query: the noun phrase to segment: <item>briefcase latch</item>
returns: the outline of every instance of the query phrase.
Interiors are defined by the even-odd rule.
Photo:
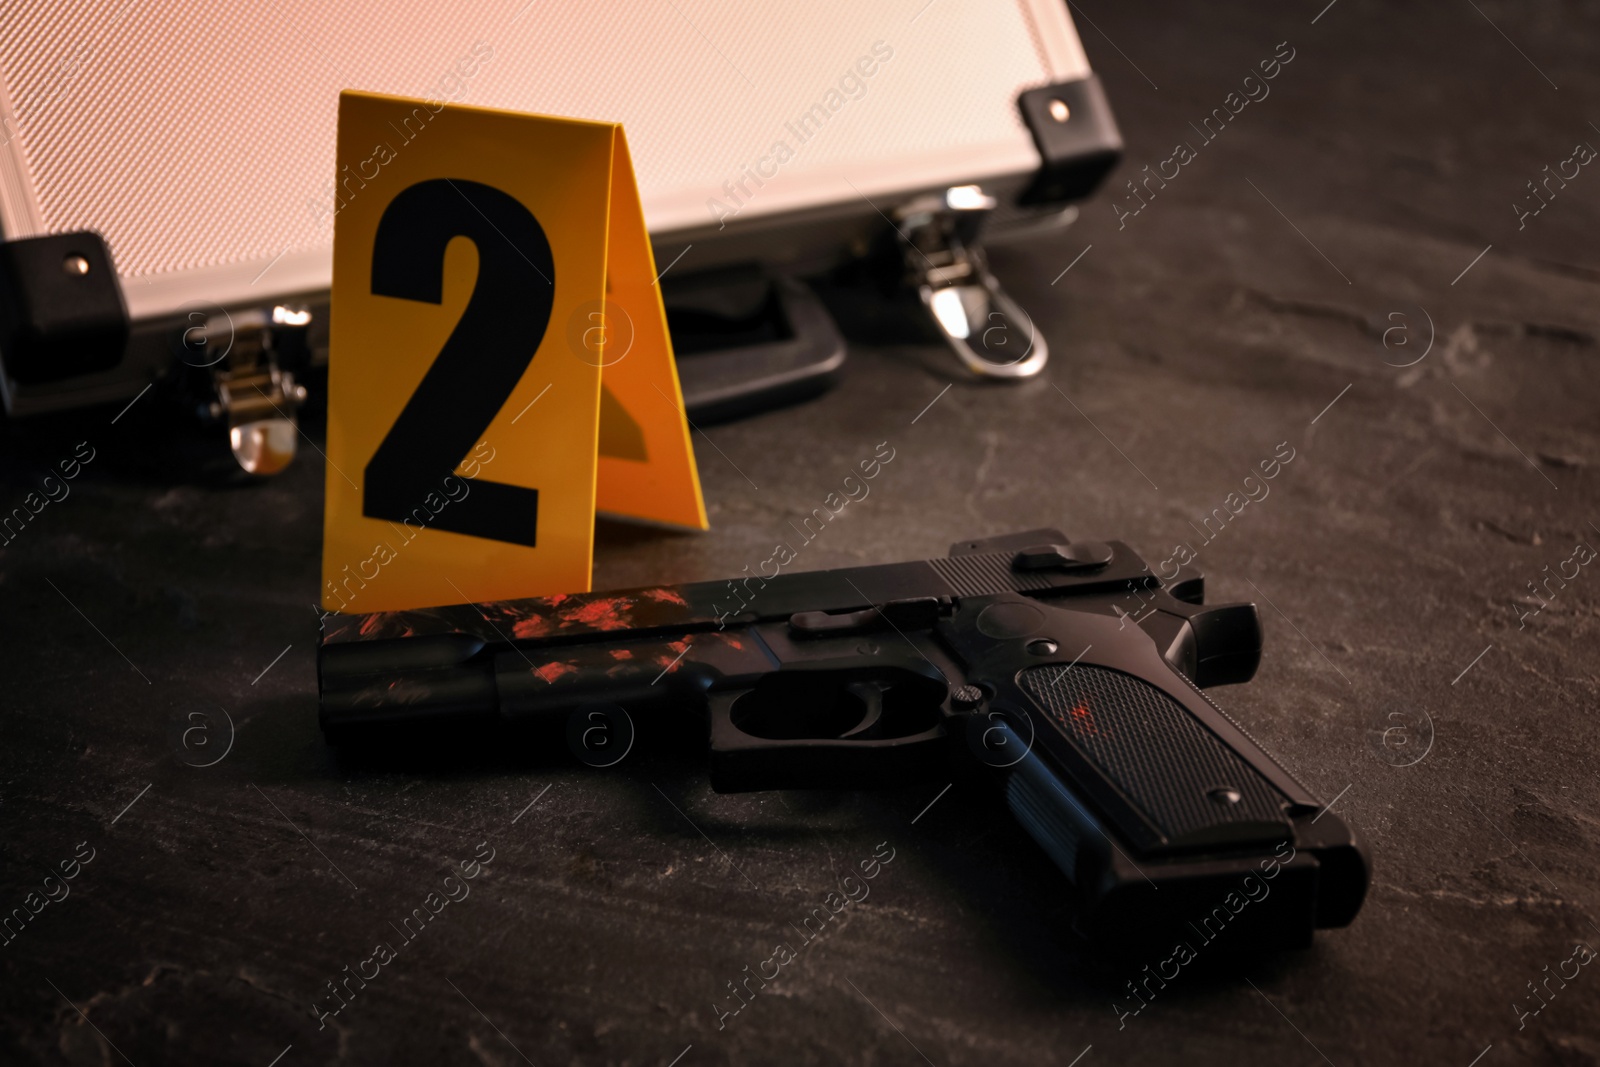
[[[302,345],[312,314],[303,307],[281,305],[210,315],[203,326],[204,338],[185,337],[186,346],[201,339],[212,361],[215,398],[208,406],[211,417],[227,420],[231,450],[240,467],[251,474],[272,475],[284,469],[296,456],[298,436],[297,412],[307,395],[305,387],[295,381],[292,372],[280,366],[279,355],[295,344]]]
[[[964,185],[914,199],[895,211],[896,230],[900,235],[905,264],[921,300],[947,343],[967,369],[986,377],[1020,379],[1037,375],[1048,361],[1048,346],[1029,316],[1002,288],[991,272],[976,238],[984,217],[997,206],[997,201],[976,185]]]

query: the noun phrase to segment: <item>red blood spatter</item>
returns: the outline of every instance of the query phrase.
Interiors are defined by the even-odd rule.
[[[685,653],[690,645],[690,639],[685,638],[677,641],[668,642],[667,647],[678,653]]]
[[[633,651],[628,649],[613,649],[610,653],[613,658],[617,660],[631,660],[634,656]]]
[[[551,620],[541,615],[531,615],[514,621],[512,627],[512,635],[516,638],[535,638],[543,636],[552,629]]]
[[[547,683],[553,683],[561,677],[571,673],[576,673],[578,669],[576,665],[568,662],[558,661],[552,661],[542,666],[534,669],[532,673]]]
[[[1097,735],[1099,731],[1094,721],[1093,715],[1086,703],[1080,702],[1071,709],[1070,714],[1073,724],[1083,733],[1089,735]]]
[[[487,601],[473,605],[462,605],[463,610],[451,612],[449,617],[457,620],[464,619],[475,621],[480,618],[488,620],[497,624],[515,621],[518,615],[513,604],[503,601]]]
[[[378,631],[387,619],[388,613],[370,614],[362,619],[359,625],[358,631],[361,636],[368,636]]]
[[[644,591],[643,596],[658,602],[674,604],[680,606],[687,606],[687,601],[678,593],[668,588],[652,588]]]
[[[569,610],[562,615],[562,623],[581,625],[602,631],[626,628],[631,625],[631,610],[634,603],[629,597],[601,597]]]
[[[544,598],[550,606],[555,607],[560,605],[570,598],[570,594],[557,594]]]

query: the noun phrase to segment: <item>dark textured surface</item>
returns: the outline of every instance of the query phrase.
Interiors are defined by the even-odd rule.
[[[692,756],[635,754],[607,772],[503,750],[474,761],[384,769],[339,761],[316,731],[314,653],[322,469],[306,462],[268,484],[235,487],[198,467],[199,444],[148,438],[135,414],[81,413],[12,441],[2,468],[6,507],[84,438],[98,451],[86,471],[0,554],[6,694],[0,766],[0,908],[10,911],[84,840],[95,858],[0,954],[0,1063],[272,1063],[307,1063],[668,1064],[757,1063],[1070,1064],[1143,1063],[1593,1063],[1600,1058],[1600,970],[1567,962],[1578,940],[1600,948],[1600,792],[1595,773],[1599,573],[1587,566],[1519,628],[1530,583],[1600,537],[1596,364],[1600,176],[1587,167],[1520,231],[1511,204],[1580,140],[1599,144],[1594,6],[1446,3],[1402,13],[1374,3],[1312,4],[1080,8],[1078,24],[1128,139],[1128,159],[1072,230],[993,251],[998,272],[1045,328],[1057,353],[1045,379],[1009,389],[957,380],[950,356],[931,347],[856,345],[843,387],[817,402],[714,430],[697,444],[714,530],[701,538],[604,527],[595,582],[623,586],[719,577],[757,560],[885,439],[897,458],[799,558],[806,568],[937,555],[955,538],[1044,525],[1131,542],[1154,560],[1192,543],[1214,598],[1261,601],[1268,643],[1256,682],[1212,694],[1371,842],[1376,885],[1352,928],[1320,934],[1315,949],[1216,974],[1188,968],[1121,1030],[1113,1004],[1151,959],[1096,960],[1073,941],[1054,870],[1001,810],[931,788],[869,795],[713,795]],[[1122,230],[1110,202],[1124,180],[1159,160],[1285,39],[1296,58]],[[319,1032],[309,1005],[361,959],[485,840],[496,852],[487,870]],[[736,1017],[725,984],[755,969],[880,841],[895,849],[870,888]],[[1285,441],[1296,456],[1209,544],[1193,528]],[[185,716],[222,708],[238,728],[230,753],[208,769],[182,763]],[[1393,713],[1430,716],[1436,739],[1421,762],[1398,768],[1372,742]],[[1527,983],[1577,969],[1540,1012]]]

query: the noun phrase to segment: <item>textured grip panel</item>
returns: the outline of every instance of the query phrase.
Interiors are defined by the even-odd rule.
[[[1021,671],[1019,683],[1063,734],[1171,842],[1208,837],[1231,824],[1284,824],[1283,797],[1263,776],[1200,723],[1186,708],[1160,689],[1128,674],[1094,666],[1053,664]],[[1239,795],[1234,803],[1225,798],[1230,789]]]

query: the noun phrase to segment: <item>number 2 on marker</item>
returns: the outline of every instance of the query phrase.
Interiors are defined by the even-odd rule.
[[[373,295],[436,304],[442,303],[445,249],[453,238],[464,235],[475,243],[480,261],[475,287],[459,321],[365,468],[362,514],[370,518],[403,522],[454,471],[491,423],[528,368],[547,330],[554,299],[555,264],[543,227],[524,204],[497,188],[464,179],[423,180],[402,191],[384,210],[374,237],[371,286]],[[539,496],[535,488],[477,480],[472,492],[432,518],[431,527],[459,534],[535,547]]]

